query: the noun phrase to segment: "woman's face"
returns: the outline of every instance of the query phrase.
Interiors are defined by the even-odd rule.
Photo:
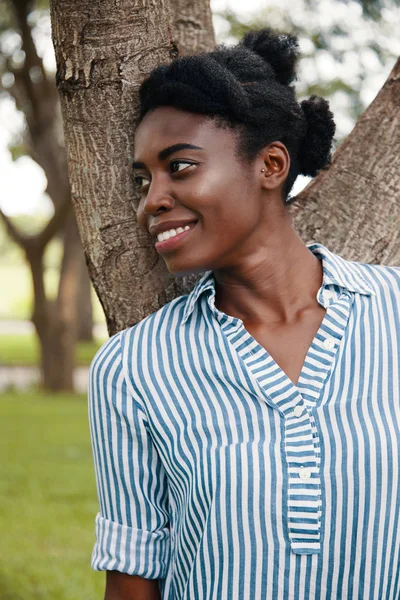
[[[236,267],[243,258],[265,242],[265,201],[260,184],[263,164],[262,157],[249,164],[240,161],[236,154],[237,144],[233,130],[218,127],[211,121],[203,116],[167,107],[160,107],[146,115],[137,130],[135,141],[135,154],[134,173],[137,191],[140,199],[137,214],[139,225],[153,236],[156,249],[164,259],[170,273],[180,275]],[[158,233],[177,229],[181,232],[165,241],[157,241]]]

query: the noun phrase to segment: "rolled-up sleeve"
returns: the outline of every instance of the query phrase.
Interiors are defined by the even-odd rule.
[[[151,579],[165,579],[169,561],[170,543],[168,508],[168,486],[164,468],[148,430],[146,415],[139,397],[135,397],[127,385],[122,362],[121,333],[109,339],[97,353],[91,365],[89,383],[89,420],[100,509],[96,519],[96,541],[92,556],[92,569],[97,570],[114,570]]]

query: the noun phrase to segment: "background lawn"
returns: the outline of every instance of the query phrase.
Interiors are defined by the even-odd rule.
[[[33,332],[19,335],[5,334],[0,334],[0,366],[9,365],[16,365],[35,366],[39,364],[39,344],[36,336]],[[95,354],[105,340],[106,339],[100,339],[93,342],[78,342],[76,349],[76,366],[89,365]]]
[[[100,600],[104,593],[104,573],[94,573],[90,567],[90,558],[94,540],[94,519],[98,509],[88,425],[86,398],[81,396],[47,396],[42,393],[26,394],[4,394],[0,396],[0,508],[1,553],[0,568],[0,600]]]

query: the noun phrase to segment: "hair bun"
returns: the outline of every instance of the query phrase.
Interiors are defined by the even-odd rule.
[[[245,47],[251,50],[260,56],[272,66],[275,74],[276,80],[285,85],[291,84],[296,78],[296,65],[299,54],[299,50],[297,37],[292,35],[275,31],[269,28],[249,31],[243,38],[241,42]]]
[[[328,101],[321,97],[313,95],[307,100],[301,101],[301,106],[306,120],[307,128],[304,140],[299,150],[299,158],[301,169],[301,174],[311,176],[315,176],[320,170],[328,167],[331,161],[332,155],[332,143],[336,128],[333,114],[330,110]]]

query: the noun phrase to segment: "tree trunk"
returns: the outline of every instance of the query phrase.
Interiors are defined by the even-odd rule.
[[[45,293],[44,280],[43,248],[35,244],[31,244],[25,248],[27,260],[30,266],[32,279],[34,304],[33,308],[32,319],[38,338],[40,350],[41,382],[42,386],[48,389],[53,389],[54,374],[53,349],[53,334],[54,314],[55,310],[54,303],[48,301]]]
[[[73,377],[75,358],[75,349],[77,334],[77,322],[78,304],[76,300],[78,293],[79,279],[82,269],[82,253],[75,217],[71,214],[68,219],[66,227],[66,234],[57,301],[53,302],[48,301],[45,293],[43,256],[45,246],[39,244],[34,240],[25,247],[26,256],[31,268],[33,286],[34,290],[34,306],[32,318],[39,340],[41,356],[41,383],[44,388],[53,391],[74,391]]]
[[[184,55],[198,53],[204,51],[208,51],[215,47],[215,39],[212,21],[212,15],[209,1],[185,0],[171,0],[172,16],[172,21],[173,29],[179,55]]]
[[[30,265],[34,291],[34,305],[32,319],[39,342],[40,354],[41,386],[45,389],[53,391],[58,391],[62,389],[68,390],[72,389],[72,372],[69,378],[67,371],[60,369],[60,358],[59,339],[57,335],[57,316],[56,303],[48,300],[44,290],[44,278],[43,249],[36,247],[32,247],[26,250],[27,259]],[[67,380],[65,387],[65,377]]]
[[[400,60],[399,58],[384,86],[370,106],[361,117],[352,132],[335,154],[333,163],[328,171],[323,172],[307,186],[298,197],[292,208],[295,226],[304,240],[321,241],[334,251],[350,259],[370,263],[400,265],[400,119]]]
[[[8,91],[15,100],[17,108],[25,114],[27,127],[23,142],[27,152],[44,170],[47,178],[47,192],[55,208],[55,217],[51,219],[42,232],[34,236],[27,236],[18,230],[8,217],[0,209],[0,217],[4,222],[11,238],[25,251],[30,267],[34,290],[34,301],[33,320],[39,339],[41,354],[42,384],[50,390],[73,389],[74,346],[77,333],[76,323],[71,320],[80,317],[81,327],[77,334],[86,339],[92,339],[92,323],[91,290],[81,243],[71,215],[67,221],[67,214],[70,210],[70,187],[68,179],[66,156],[63,139],[59,100],[53,78],[49,77],[44,68],[43,62],[37,51],[29,21],[32,5],[31,0],[7,0],[12,12],[14,25],[21,35],[24,60],[21,65],[16,66],[8,56],[0,53],[0,57],[15,77],[15,83]],[[46,245],[65,226],[63,233],[64,253],[58,300],[54,303],[47,300],[43,281],[43,257]],[[32,77],[32,72],[36,73],[36,77]]]
[[[76,220],[73,214],[70,214],[65,231],[64,253],[61,266],[59,287],[57,299],[57,319],[55,329],[57,340],[55,345],[56,355],[55,359],[58,364],[59,373],[62,383],[61,389],[73,389],[73,374],[75,363],[75,350],[77,338],[78,308],[77,302],[82,260],[82,252]]]
[[[105,311],[110,334],[135,323],[176,296],[188,292],[197,277],[172,278],[168,273],[163,261],[155,251],[151,239],[137,227],[134,210],[131,165],[133,154],[134,120],[138,108],[137,91],[141,82],[153,67],[181,53],[212,49],[213,35],[206,36],[203,30],[211,27],[208,2],[174,1],[172,11],[167,1],[145,6],[126,0],[116,4],[110,0],[96,1],[51,0],[51,13],[57,65],[57,81],[61,99],[74,206],[92,281]],[[292,209],[296,226],[305,241],[314,238],[347,257],[378,261],[397,260],[395,251],[398,232],[398,205],[399,171],[398,73],[395,69],[389,82],[359,123],[347,142],[341,147],[330,170],[322,173],[299,197]],[[184,23],[199,35],[185,36]],[[174,10],[177,24],[175,30],[170,19]],[[384,197],[377,208],[371,201]]]
[[[57,82],[60,93],[73,202],[91,278],[104,309],[110,334],[138,321],[164,303],[187,290],[197,278],[190,277],[174,278],[169,274],[161,257],[156,253],[151,238],[137,227],[132,176],[134,125],[138,107],[137,93],[140,83],[156,65],[167,62],[185,50],[184,22],[197,34],[190,38],[190,51],[213,49],[209,0],[182,3],[182,14],[178,32],[174,34],[172,12],[169,2],[141,3],[124,0],[116,3],[112,0],[54,0],[51,4],[53,39],[57,63]]]

